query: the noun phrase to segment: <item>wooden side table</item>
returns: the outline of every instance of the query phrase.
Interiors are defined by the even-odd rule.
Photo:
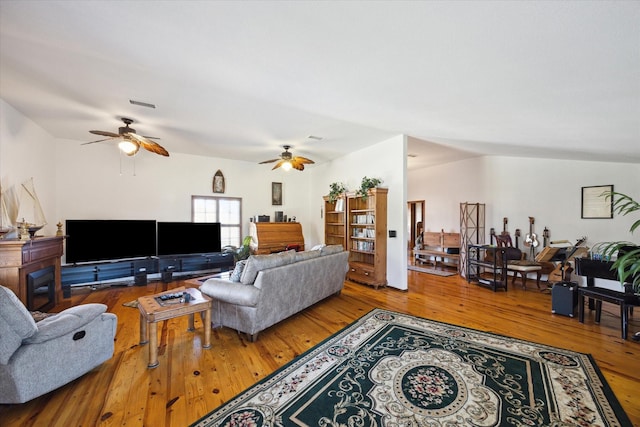
[[[153,295],[140,297],[137,302],[140,313],[140,345],[149,344],[149,358],[148,367],[153,368],[159,365],[157,354],[158,343],[157,332],[157,322],[174,318],[185,315],[189,315],[189,331],[194,331],[194,313],[205,312],[204,327],[204,337],[203,348],[207,349],[211,348],[210,338],[211,334],[211,311],[212,305],[211,298],[202,294],[199,290],[192,288],[179,287],[172,290]],[[159,296],[187,293],[191,296],[188,302],[178,298],[162,301]]]

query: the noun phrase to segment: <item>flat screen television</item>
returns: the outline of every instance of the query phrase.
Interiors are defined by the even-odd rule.
[[[66,220],[66,249],[65,254],[67,263],[76,263],[134,258],[156,256],[156,220]]]
[[[212,253],[221,252],[221,228],[220,223],[178,222],[157,222],[157,256],[193,254],[200,253]]]

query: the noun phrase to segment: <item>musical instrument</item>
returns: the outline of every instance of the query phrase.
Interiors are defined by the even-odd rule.
[[[546,225],[543,231],[543,246],[545,247],[549,246],[548,245],[550,234],[548,228],[547,229]]]
[[[521,231],[520,229],[516,229],[515,232],[515,247],[518,248],[519,248],[519,238],[521,235]]]
[[[548,278],[548,282],[555,283],[565,281],[570,281],[571,275],[573,268],[569,262],[570,259],[576,252],[587,240],[586,236],[584,236],[578,240],[575,245],[569,253],[565,258],[565,260],[561,261],[549,275]]]
[[[509,235],[508,230],[507,232],[507,227],[508,219],[509,218],[505,217],[503,219],[503,231],[501,233],[502,236]]]
[[[525,246],[530,247],[536,247],[540,244],[539,243],[537,239],[537,235],[533,232],[534,217],[529,217],[529,221],[530,225],[529,232],[526,237],[524,242]]]

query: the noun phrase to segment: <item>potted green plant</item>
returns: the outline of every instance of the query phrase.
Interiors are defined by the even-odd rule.
[[[369,178],[365,175],[362,179],[360,188],[356,192],[356,196],[366,199],[368,196],[368,191],[371,189],[376,187],[384,181],[378,178]]]
[[[621,284],[630,284],[632,289],[635,294],[640,294],[640,245],[627,241],[617,241],[613,242],[608,242],[602,246],[602,255],[607,259],[615,259],[612,265],[611,269],[616,270]],[[622,193],[614,192],[607,192],[605,196],[612,199],[614,213],[615,212],[623,216],[635,212],[640,212],[640,204],[631,197]],[[630,226],[630,232],[632,233],[640,227],[640,218]],[[623,252],[619,253],[622,248]]]
[[[241,247],[236,250],[235,257],[236,261],[238,261],[246,259],[250,256],[250,248],[251,236],[245,236],[243,239]]]
[[[330,184],[330,193],[329,191],[328,199],[330,203],[335,203],[338,198],[344,194],[347,190],[343,183],[341,182],[335,182]]]

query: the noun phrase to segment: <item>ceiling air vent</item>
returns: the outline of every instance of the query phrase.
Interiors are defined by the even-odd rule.
[[[149,108],[154,108],[155,110],[156,106],[154,104],[138,101],[134,100],[130,100],[130,102],[131,104]]]

